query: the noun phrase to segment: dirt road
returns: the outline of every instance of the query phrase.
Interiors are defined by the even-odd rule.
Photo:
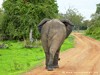
[[[30,71],[31,72],[27,72],[27,73],[23,75],[100,75],[100,41],[97,41],[93,39],[82,35],[83,34],[77,33],[72,34],[74,35],[76,39],[75,40],[75,48],[73,48],[60,54],[61,61],[60,59],[59,64],[60,68],[56,69],[53,70],[55,71],[47,71],[45,68],[45,66],[39,67]]]

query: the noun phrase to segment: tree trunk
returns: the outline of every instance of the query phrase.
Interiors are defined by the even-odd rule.
[[[32,28],[30,29],[29,38],[30,42],[32,43],[34,40],[32,36],[32,32],[33,32]]]

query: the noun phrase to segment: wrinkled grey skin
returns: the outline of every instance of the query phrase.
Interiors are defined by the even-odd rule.
[[[41,39],[43,48],[45,53],[46,59],[46,69],[48,69],[48,71],[52,71],[54,67],[55,68],[56,68],[60,67],[58,65],[59,54],[60,48],[65,39],[67,38],[72,31],[72,29],[73,25],[67,20],[63,20],[53,19],[52,20],[48,19],[45,19],[41,21],[38,27],[41,34]]]

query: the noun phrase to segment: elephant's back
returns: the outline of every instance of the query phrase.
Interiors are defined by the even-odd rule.
[[[62,30],[63,29],[64,31],[65,27],[65,26],[60,20],[56,19],[53,19],[51,20],[46,23],[45,23],[44,27],[49,29],[56,30],[54,31]]]
[[[60,20],[56,19],[53,19],[49,21],[44,24],[42,30],[42,34],[50,36],[54,36],[56,34],[65,36],[66,34],[66,27],[65,26]]]
[[[57,19],[53,19],[49,21],[45,24],[48,25],[52,28],[55,29],[59,30],[57,29],[61,29],[66,26],[59,20]]]

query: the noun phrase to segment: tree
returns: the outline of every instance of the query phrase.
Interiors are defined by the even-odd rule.
[[[49,18],[54,18],[56,17],[58,13],[58,9],[56,8],[58,8],[55,0],[5,0],[3,4],[4,12],[5,15],[3,21],[2,26],[3,24],[2,29],[3,29],[2,33],[11,39],[25,39],[29,37],[30,28],[31,29],[33,29],[33,36],[35,39],[38,38],[39,35],[37,27],[38,23],[44,18],[46,17]]]
[[[100,3],[95,6],[97,6],[96,13],[100,14]]]
[[[2,26],[2,22],[4,14],[2,9],[0,7],[0,32],[1,32]],[[2,33],[0,33],[0,34],[1,34]]]
[[[85,30],[90,27],[91,23],[89,20],[84,20],[82,23],[81,30]]]
[[[75,26],[74,30],[75,29],[79,30],[79,29],[82,24],[82,22],[84,18],[76,9],[72,9],[70,8],[65,12],[67,13],[62,16],[66,19],[69,19]]]
[[[95,20],[100,19],[100,3],[96,5],[97,9],[96,7],[96,12],[95,13],[91,15],[92,20]]]
[[[90,35],[97,39],[100,39],[100,3],[98,4],[97,5],[96,12],[93,14],[92,15],[91,19],[92,17],[91,21],[91,25],[87,31],[86,30],[86,34]]]

